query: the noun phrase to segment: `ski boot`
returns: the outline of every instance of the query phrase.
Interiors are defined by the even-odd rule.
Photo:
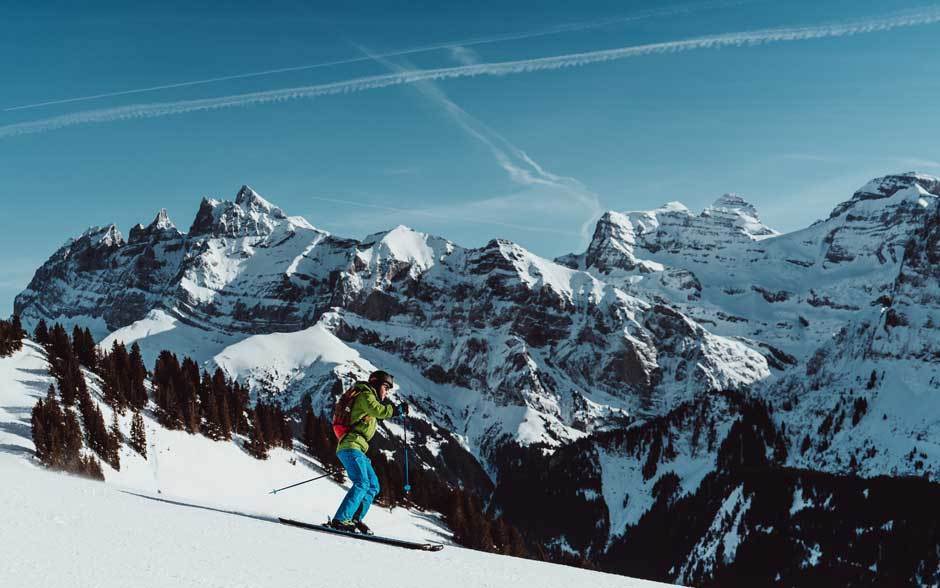
[[[352,522],[355,527],[356,531],[362,534],[367,535],[374,535],[370,528],[362,521],[355,518]]]
[[[336,530],[352,533],[357,532],[357,526],[354,521],[340,521],[335,519],[331,519],[326,525],[326,526]]]

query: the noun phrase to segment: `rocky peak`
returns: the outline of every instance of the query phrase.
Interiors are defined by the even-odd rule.
[[[711,206],[704,209],[701,216],[713,218],[727,230],[751,240],[758,240],[779,234],[761,222],[756,207],[737,193],[726,193],[717,199]]]
[[[850,210],[871,212],[876,209],[880,210],[908,202],[918,203],[920,199],[926,197],[926,201],[933,200],[940,196],[940,178],[915,172],[909,172],[901,174],[891,175],[875,178],[857,190],[853,195],[851,199],[840,204],[834,208],[829,217],[831,219],[839,216]]]
[[[282,210],[278,207],[273,205],[257,193],[254,189],[247,185],[243,185],[240,189],[236,196],[235,203],[248,211],[256,211],[271,215],[276,218],[286,218]]]
[[[102,247],[106,248],[119,247],[123,246],[125,242],[124,238],[119,229],[113,224],[105,226],[97,226],[87,229],[79,240],[79,242],[86,241],[91,247],[96,248]]]
[[[161,208],[154,220],[151,224],[149,228],[164,230],[176,227],[169,218],[166,208]]]
[[[908,172],[902,174],[883,176],[872,180],[855,192],[852,199],[863,199],[886,198],[891,196],[903,189],[919,186],[927,192],[936,195],[940,195],[940,178],[915,172]]]
[[[158,213],[154,219],[149,225],[145,227],[141,224],[136,225],[130,230],[129,239],[129,243],[135,243],[145,241],[162,240],[178,238],[182,235],[169,218],[167,211],[164,207]]]
[[[740,212],[757,219],[759,218],[756,208],[737,193],[726,193],[717,199],[710,208],[715,209],[726,209]]]
[[[282,209],[272,204],[263,198],[246,184],[239,191],[234,202],[203,198],[198,212],[188,233],[193,236],[210,235],[221,237],[266,236],[271,234],[277,226],[288,219]],[[296,224],[309,227],[309,223],[298,220]]]
[[[592,239],[584,258],[585,267],[594,267],[603,272],[616,268],[629,270],[635,268],[636,262],[633,252],[636,240],[633,224],[626,215],[612,211],[608,211],[598,220]]]

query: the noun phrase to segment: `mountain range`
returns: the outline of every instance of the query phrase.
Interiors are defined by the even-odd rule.
[[[505,239],[470,248],[402,226],[357,240],[332,235],[270,203],[247,185],[231,201],[205,199],[185,234],[161,210],[150,224],[131,227],[126,239],[114,224],[90,228],[55,251],[15,301],[15,312],[29,331],[41,320],[90,329],[101,346],[137,342],[148,366],[166,348],[248,385],[253,395],[297,410],[308,398],[315,411],[327,415],[338,392],[373,369],[384,368],[396,376],[395,396],[414,405],[410,442],[422,467],[477,492],[532,538],[592,560],[609,571],[698,585],[727,585],[734,580],[795,584],[795,578],[836,578],[861,584],[889,578],[936,583],[938,530],[897,496],[936,497],[940,455],[940,178],[908,173],[877,178],[834,207],[829,217],[797,231],[782,234],[763,223],[756,208],[739,195],[726,193],[699,213],[673,201],[651,211],[604,213],[586,250],[549,260]],[[379,451],[401,442],[405,431],[392,423],[380,429]],[[912,547],[904,554],[871,547],[905,538]]]

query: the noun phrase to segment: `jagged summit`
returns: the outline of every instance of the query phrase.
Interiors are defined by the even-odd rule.
[[[927,192],[936,195],[940,195],[940,178],[912,171],[906,173],[883,176],[872,180],[857,190],[853,196],[853,200],[890,197],[902,189],[919,186]]]
[[[167,229],[175,228],[175,226],[169,218],[166,208],[161,208],[156,217],[149,226],[149,228],[164,230]]]
[[[857,190],[850,199],[837,205],[830,214],[829,219],[837,217],[851,210],[857,212],[869,212],[876,211],[910,202],[922,208],[930,201],[940,197],[940,178],[925,174],[914,172],[889,175],[873,179]]]
[[[737,193],[726,193],[697,215],[679,201],[671,201],[653,210],[624,212],[608,211],[597,222],[592,240],[584,254],[559,257],[557,261],[569,267],[584,269],[593,268],[602,273],[607,273],[615,269],[647,273],[663,269],[659,263],[647,261],[650,255],[662,251],[676,253],[685,252],[695,255],[742,244],[748,244],[780,234],[762,223],[755,207]]]
[[[104,226],[96,226],[88,228],[83,233],[80,239],[87,238],[92,246],[103,246],[107,247],[120,246],[124,244],[124,237],[116,225],[111,224]]]
[[[742,212],[756,219],[759,218],[756,208],[751,203],[747,201],[739,194],[731,192],[725,194],[720,197],[712,204],[711,208],[716,208],[734,210]]]
[[[208,235],[234,237],[270,235],[278,225],[287,220],[297,226],[305,228],[314,228],[299,217],[287,217],[281,208],[274,205],[262,197],[249,186],[243,185],[238,192],[234,202],[204,198],[197,213],[189,232],[191,236]]]
[[[166,209],[162,208],[157,214],[153,221],[146,227],[142,224],[138,224],[131,228],[129,236],[129,243],[138,243],[144,241],[150,241],[181,238],[182,234],[175,226],[170,219]]]
[[[277,218],[286,218],[282,210],[265,199],[252,188],[247,185],[243,185],[238,192],[235,199],[235,203],[247,209],[255,209],[263,211]]]

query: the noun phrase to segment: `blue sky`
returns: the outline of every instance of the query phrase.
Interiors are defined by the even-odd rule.
[[[940,175],[939,122],[936,105],[940,82],[940,3],[819,0],[781,3],[752,1],[468,3],[358,3],[348,7],[302,2],[244,6],[235,1],[195,10],[183,2],[142,8],[116,3],[77,8],[70,3],[4,3],[5,34],[0,39],[0,176],[4,180],[0,236],[0,313],[5,316],[34,271],[63,241],[90,226],[116,222],[125,234],[137,222],[148,223],[162,206],[182,230],[188,229],[202,196],[231,198],[246,183],[286,210],[338,235],[359,237],[402,223],[473,247],[497,236],[511,239],[546,257],[584,249],[593,222],[603,210],[648,209],[674,199],[699,210],[727,191],[739,192],[756,205],[767,225],[791,231],[822,217],[872,176],[914,170]],[[416,69],[425,79],[392,84]],[[103,94],[116,95],[43,105],[39,104]],[[324,84],[338,84],[341,93],[325,94]],[[384,75],[374,88],[360,80]],[[306,69],[295,68],[336,61],[345,63]],[[621,49],[607,61],[597,52]],[[543,58],[585,54],[548,63]]]

